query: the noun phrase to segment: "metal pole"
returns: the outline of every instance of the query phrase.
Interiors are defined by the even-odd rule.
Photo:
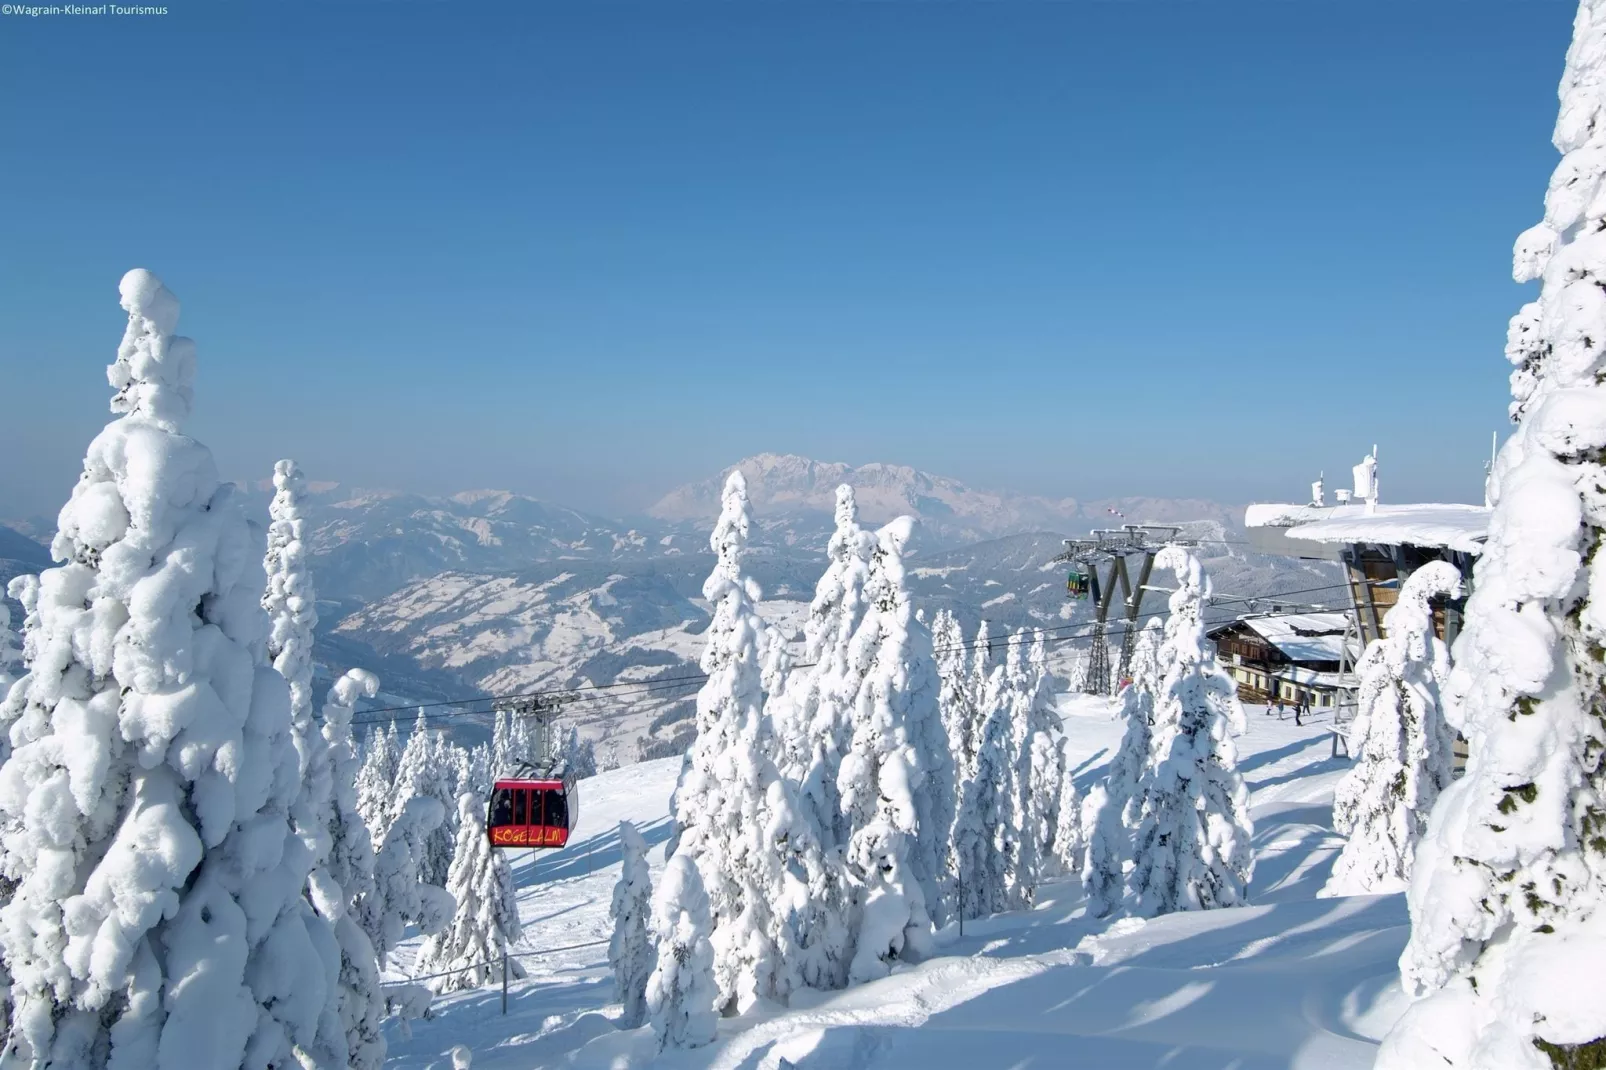
[[[507,1013],[508,981],[508,957],[505,942],[502,951],[502,958],[501,965],[502,969],[501,986],[501,1012],[504,1017]]]

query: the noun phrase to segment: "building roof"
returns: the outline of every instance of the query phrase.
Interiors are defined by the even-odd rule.
[[[1459,504],[1378,504],[1369,514],[1364,503],[1324,507],[1281,504],[1258,504],[1247,507],[1244,525],[1251,528],[1268,527],[1281,528],[1288,539],[1327,544],[1370,543],[1384,545],[1408,545],[1456,550],[1474,554],[1480,553],[1487,534],[1491,511],[1488,507]]]
[[[1359,678],[1353,673],[1344,673],[1317,671],[1298,666],[1290,666],[1277,669],[1269,674],[1274,679],[1309,686],[1333,689],[1359,687]]]
[[[1343,639],[1348,617],[1343,613],[1304,613],[1244,617],[1212,630],[1212,636],[1234,625],[1242,625],[1249,628],[1293,662],[1339,662],[1343,656]]]

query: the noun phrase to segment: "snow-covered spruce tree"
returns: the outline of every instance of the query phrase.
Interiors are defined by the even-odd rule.
[[[975,759],[974,744],[970,738],[974,727],[968,660],[962,631],[956,617],[948,609],[937,611],[932,623],[933,648],[940,685],[939,708],[947,735],[957,783],[961,785],[973,775]]]
[[[468,749],[466,770],[460,782],[466,785],[465,790],[474,790],[483,793],[489,789],[495,778],[492,761],[492,747],[485,742]]]
[[[442,993],[481,986],[501,979],[503,952],[520,939],[521,929],[512,874],[503,853],[491,845],[484,823],[484,799],[472,792],[465,792],[458,799],[459,820],[456,846],[446,889],[457,905],[450,923],[424,941],[414,965],[415,974],[445,973],[428,982],[435,992]],[[525,972],[515,959],[508,959],[509,978],[523,977]]]
[[[763,713],[762,666],[764,622],[755,609],[760,590],[741,565],[751,521],[744,477],[739,470],[731,473],[724,490],[722,511],[710,540],[718,560],[702,590],[714,609],[700,665],[708,677],[697,697],[697,735],[685,759],[671,804],[677,831],[670,852],[697,864],[714,923],[710,936],[721,1008],[744,1010],[759,999],[785,1000],[798,981],[792,931],[776,913],[787,900],[783,860],[796,818],[773,759],[774,741]]]
[[[696,864],[687,856],[677,855],[668,859],[660,888],[652,901],[652,942],[654,946],[654,968],[648,979],[645,1002],[650,1022],[663,1048],[702,1046],[714,1040],[719,995],[714,976],[713,953],[709,938],[712,927],[709,903]]]
[[[450,742],[443,733],[438,742],[443,751],[443,759],[451,772],[451,785],[456,796],[460,798],[463,793],[468,792],[484,795],[491,786],[484,780],[477,781],[473,780],[472,759],[470,749]],[[453,822],[454,834],[460,823],[454,814]]]
[[[362,913],[379,964],[383,965],[403,938],[407,927],[414,924],[423,935],[433,935],[450,922],[455,911],[455,900],[445,889],[422,880],[419,860],[425,852],[425,842],[444,822],[443,808],[437,799],[430,797],[411,798],[393,821],[375,861],[373,908]]]
[[[850,956],[852,896],[844,855],[849,831],[841,809],[838,778],[863,669],[851,660],[852,642],[868,606],[864,594],[874,537],[860,528],[852,487],[837,487],[835,529],[828,545],[828,567],[818,582],[804,630],[804,667],[790,672],[781,694],[768,696],[765,713],[776,731],[781,775],[793,797],[795,822],[788,836],[786,870],[802,876],[802,889],[789,880],[791,895],[777,917],[791,929],[799,979],[812,988],[836,988],[846,984]]]
[[[632,823],[622,820],[619,827],[622,860],[621,875],[614,888],[610,908],[613,931],[608,950],[608,960],[615,977],[615,998],[622,1005],[621,1028],[637,1028],[647,1019],[647,987],[655,962],[648,926],[651,917],[652,889],[647,860],[648,845]]]
[[[22,704],[9,705],[5,701],[11,687],[23,673],[27,659],[22,641],[12,627],[10,608],[0,601],[0,764],[9,758],[12,749],[9,736],[12,720],[21,713]],[[37,617],[39,583],[37,575],[15,576],[8,586],[8,594],[24,607],[25,621]],[[5,892],[5,878],[0,874],[0,905],[9,899],[9,894]],[[36,622],[32,628],[37,633],[38,627]]]
[[[511,725],[509,712],[504,709],[496,709],[493,714],[493,733],[491,745],[491,764],[495,775],[501,775],[510,770],[509,762]]]
[[[273,479],[275,494],[271,504],[264,567],[268,582],[261,602],[269,617],[268,657],[276,670],[286,679],[290,689],[293,740],[300,758],[303,780],[314,748],[321,746],[313,719],[312,677],[314,632],[318,621],[314,587],[308,560],[302,504],[306,480],[293,460],[281,460],[275,464]]]
[[[10,607],[0,601],[0,701],[11,685],[22,672],[23,660],[20,639],[12,627]]]
[[[1161,748],[1146,773],[1146,810],[1136,834],[1128,887],[1137,913],[1145,917],[1175,911],[1242,905],[1254,865],[1247,790],[1236,768],[1236,755],[1230,732],[1244,730],[1243,714],[1232,679],[1219,667],[1200,616],[1210,585],[1196,558],[1177,546],[1167,546],[1156,556],[1156,566],[1174,571],[1179,586],[1172,596],[1159,661],[1167,669],[1157,700],[1156,725],[1169,728],[1169,739],[1156,733],[1155,741]]]
[[[870,607],[853,640],[849,661],[863,677],[854,708],[849,747],[840,768],[838,786],[849,831],[848,861],[860,889],[850,980],[863,980],[885,975],[894,960],[926,951],[931,925],[944,923],[951,914],[951,890],[944,878],[955,808],[952,766],[938,705],[940,687],[932,659],[930,635],[914,615],[904,583],[903,552],[912,533],[913,520],[901,516],[878,531],[865,592]]]
[[[840,485],[836,493],[835,529],[828,545],[828,567],[817,584],[804,632],[804,662],[810,666],[798,681],[788,684],[789,719],[796,729],[789,739],[783,773],[799,785],[801,806],[827,849],[845,844],[847,831],[841,820],[840,800],[836,782],[860,681],[857,667],[851,661],[851,645],[866,612],[865,588],[874,538],[860,527],[854,493],[849,485]]]
[[[952,752],[956,770],[956,782],[960,783],[974,775],[976,757],[985,724],[993,709],[1007,692],[1002,665],[995,665],[993,655],[997,640],[992,636],[990,623],[984,619],[979,624],[976,637],[968,646],[968,656],[960,670],[967,681],[962,701],[969,718],[968,725],[960,726],[955,734],[961,738],[962,750]]]
[[[0,912],[0,935],[11,972],[14,1019],[5,1059],[15,1065],[151,1067],[341,1065],[346,1051],[329,1007],[339,957],[332,936],[302,897],[311,859],[288,823],[299,782],[286,684],[267,663],[261,543],[203,445],[181,433],[192,403],[194,344],[173,335],[179,303],[150,272],[135,269],[120,282],[129,325],[109,374],[117,418],[94,439],[51,548],[60,565],[42,573],[28,627],[29,670],[5,700],[15,750],[0,772],[1,871],[17,888]]]
[[[1057,797],[1054,829],[1047,866],[1052,872],[1066,874],[1080,874],[1082,870],[1086,847],[1082,813],[1083,804],[1075,782],[1073,767],[1064,751],[1064,740],[1060,744],[1061,783]]]
[[[425,883],[440,886],[445,885],[455,851],[456,835],[456,772],[454,751],[428,723],[425,709],[420,708],[414,727],[402,751],[392,792],[389,820],[393,822],[413,798],[431,798],[440,803],[443,814],[451,813],[451,820],[444,819],[425,836],[418,859],[420,877]]]
[[[571,725],[565,735],[562,751],[562,762],[566,771],[579,780],[597,775],[597,766],[594,741],[580,738],[577,726]]]
[[[657,962],[647,984],[646,1005],[650,1022],[662,1048],[688,1048],[706,1045],[715,1039],[720,993],[714,977],[714,954],[710,941],[712,925],[709,898],[703,886],[699,868],[690,856],[677,852],[669,859],[652,905],[652,934]]]
[[[378,678],[364,670],[352,669],[335,682],[324,704],[321,732],[325,745],[330,784],[320,821],[325,830],[326,846],[309,880],[310,899],[320,915],[330,920],[340,949],[339,1014],[346,1036],[349,1065],[353,1070],[378,1070],[387,1049],[380,1028],[384,1007],[377,957],[369,931],[380,927],[368,919],[368,912],[376,909],[375,858],[368,829],[357,811],[356,779],[359,769],[350,720],[359,697],[372,698],[378,691]]]
[[[1120,905],[1125,893],[1124,867],[1131,860],[1133,839],[1143,815],[1143,787],[1151,753],[1154,694],[1159,685],[1145,686],[1141,679],[1121,691],[1118,701],[1119,715],[1126,725],[1121,743],[1106,769],[1104,778],[1091,789],[1082,804],[1083,884],[1088,900],[1087,912],[1090,917],[1103,917]]]
[[[5,699],[12,686],[24,671],[25,657],[21,638],[12,630],[10,608],[0,601],[0,764],[10,757],[11,751],[9,733],[12,720],[20,711],[21,703],[14,707],[6,705]],[[24,607],[25,622],[36,617],[39,587],[38,576],[26,575],[13,578],[8,587],[9,595]],[[11,975],[0,956],[0,1042],[10,1034],[12,1016],[10,1000]],[[11,900],[17,883],[0,871],[0,907]],[[36,622],[33,629],[37,635],[38,629]]]
[[[1087,655],[1081,651],[1077,651],[1073,656],[1069,672],[1068,687],[1072,692],[1081,693],[1085,687],[1087,676]]]
[[[372,950],[348,915],[352,901],[371,887],[371,844],[366,880],[359,874],[350,890],[333,878],[328,870],[334,835],[347,835],[336,804],[336,756],[314,716],[311,690],[313,638],[317,621],[315,592],[309,565],[301,507],[305,483],[293,460],[276,463],[264,568],[268,581],[260,602],[270,622],[266,653],[272,665],[286,681],[290,696],[290,737],[298,757],[300,791],[290,810],[292,826],[312,859],[306,890],[310,904],[334,934],[341,958],[339,979],[330,996],[348,1043],[348,1057],[355,1054],[375,1062],[383,1057],[383,1041],[375,1054],[369,1045],[377,1038],[377,1011],[381,998]],[[374,678],[363,672],[346,684],[351,706]],[[342,852],[349,854],[350,844],[342,843]]]
[[[1450,783],[1453,769],[1452,733],[1444,717],[1441,691],[1449,672],[1449,653],[1434,633],[1430,598],[1459,595],[1460,573],[1447,562],[1431,562],[1414,572],[1400,590],[1398,602],[1385,617],[1386,637],[1372,642],[1359,662],[1359,713],[1351,729],[1352,751],[1359,759],[1335,790],[1334,829],[1348,840],[1321,895],[1336,896],[1401,892],[1407,888],[1419,841],[1438,796]]]
[[[1599,194],[1606,175],[1606,2],[1581,2],[1560,87],[1560,110],[1552,141],[1563,155],[1547,190],[1544,220],[1517,239],[1514,261],[1517,280],[1541,279],[1539,298],[1516,314],[1510,329],[1514,433],[1498,454],[1490,483],[1494,509],[1449,678],[1447,711],[1470,744],[1466,773],[1440,796],[1419,849],[1408,897],[1413,933],[1401,961],[1404,989],[1420,997],[1384,1042],[1377,1065],[1387,1070],[1428,1065],[1467,1068],[1588,1067],[1606,1065],[1606,1003],[1591,982],[1606,947],[1606,574],[1603,453],[1606,443],[1606,292],[1606,202]]]
[[[1014,856],[1008,879],[1008,897],[1014,909],[1029,908],[1034,902],[1041,869],[1041,851],[1044,841],[1040,824],[1043,785],[1033,779],[1034,738],[1042,727],[1036,709],[1036,686],[1029,673],[1027,657],[1030,634],[1023,629],[1009,638],[1006,659],[1007,697],[1011,770],[1010,788],[1011,824],[1014,840]]]
[[[368,736],[357,781],[357,806],[375,847],[383,843],[388,830],[396,791],[400,754],[396,722],[391,720],[387,729],[375,727]]]
[[[1009,703],[994,702],[975,742],[974,772],[960,783],[952,849],[959,905],[966,918],[978,918],[1012,908],[1011,894],[1014,807],[1013,786],[1014,777]]]
[[[984,619],[979,624],[977,634],[971,645],[970,682],[970,691],[973,720],[973,732],[979,732],[981,724],[988,715],[985,705],[994,670],[993,647],[995,641],[990,632],[989,622]]]
[[[1164,674],[1159,662],[1160,650],[1163,640],[1163,620],[1152,616],[1145,624],[1135,640],[1129,673],[1134,686],[1146,688],[1152,696],[1156,695]]]
[[[1034,629],[1030,636],[1027,658],[1027,717],[1030,728],[1029,789],[1026,811],[1029,834],[1033,837],[1039,874],[1063,871],[1057,860],[1055,843],[1060,821],[1060,805],[1065,779],[1064,773],[1063,726],[1055,699],[1056,682],[1048,664],[1048,639],[1042,629]],[[1079,803],[1072,785],[1071,801],[1074,809],[1072,825],[1080,823]],[[1081,843],[1077,843],[1071,850],[1078,853]]]

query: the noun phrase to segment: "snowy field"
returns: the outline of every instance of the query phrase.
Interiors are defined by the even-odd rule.
[[[1257,862],[1249,907],[1137,920],[1087,921],[1075,879],[1044,885],[1037,908],[945,930],[943,955],[872,983],[834,993],[803,992],[790,1007],[723,1020],[713,1047],[660,1054],[651,1030],[618,1031],[605,959],[610,895],[619,870],[617,822],[634,820],[651,846],[656,880],[678,758],[625,767],[585,781],[579,830],[566,851],[514,859],[524,931],[520,951],[571,948],[524,960],[530,977],[511,986],[505,1018],[497,988],[442,997],[429,1020],[414,1022],[410,1039],[393,1029],[388,1067],[446,1070],[452,1045],[471,1046],[476,1070],[574,1067],[613,1070],[649,1066],[763,1070],[892,1067],[1014,1068],[1067,1066],[1180,1070],[1367,1070],[1379,1039],[1404,1009],[1395,966],[1409,929],[1402,895],[1316,900],[1339,846],[1329,819],[1333,790],[1349,760],[1333,757],[1325,717],[1299,728],[1250,706],[1247,735],[1239,740],[1241,769],[1252,792]],[[1075,696],[1061,706],[1082,789],[1096,780],[1122,729],[1103,702]]]

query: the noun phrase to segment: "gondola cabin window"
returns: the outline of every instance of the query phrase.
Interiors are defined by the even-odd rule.
[[[555,779],[524,780],[514,779],[498,779],[492,793],[487,816],[488,834],[493,845],[501,847],[559,848],[565,846],[577,815],[575,785],[570,781]]]

